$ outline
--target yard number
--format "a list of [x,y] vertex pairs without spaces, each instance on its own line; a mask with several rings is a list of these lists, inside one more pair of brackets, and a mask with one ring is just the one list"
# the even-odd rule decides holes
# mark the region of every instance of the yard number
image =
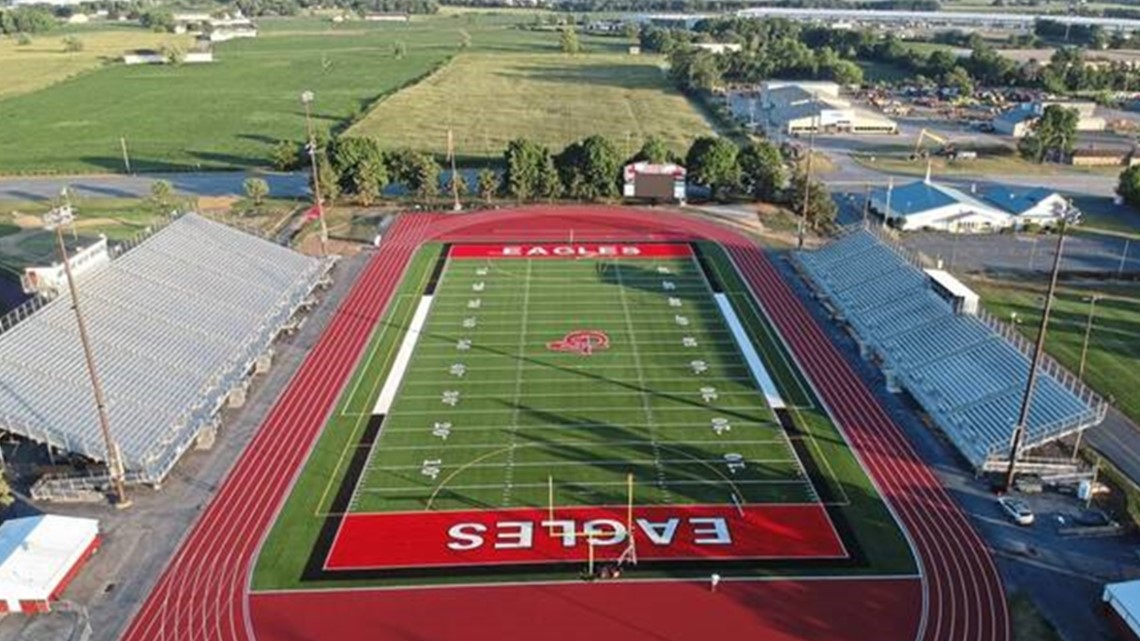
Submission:
[[700,393],[703,400],[707,403],[718,399],[718,393],[715,387],[706,386],[699,389]]
[[689,325],[689,320],[687,316],[679,315],[675,315],[675,321],[678,326],[684,327]]
[[467,351],[471,349],[472,343],[471,338],[462,338],[457,341],[456,347],[458,351]]
[[672,291],[676,289],[676,284],[672,281],[666,280],[661,283],[664,290],[667,291]]
[[722,455],[731,474],[735,474],[737,471],[745,469],[746,465],[745,464],[743,455],[736,453],[727,453]]
[[682,338],[682,343],[683,347],[689,348],[698,347],[698,342],[694,337],[690,336],[686,336]]
[[450,366],[449,371],[450,374],[457,377],[463,377],[466,372],[466,368],[465,364],[461,363],[455,363]]
[[433,480],[437,478],[441,471],[442,461],[441,459],[424,459],[421,471],[422,474],[429,477]]
[[460,397],[460,392],[456,390],[445,390],[441,396],[441,403],[454,407],[458,404]]
[[677,297],[668,297],[668,304],[672,307],[677,308],[682,307],[683,303],[681,299]]
[[705,361],[701,360],[694,360],[690,362],[690,366],[693,372],[699,374],[706,372],[708,369],[708,365]]
[[710,420],[713,431],[718,435],[722,435],[723,433],[731,430],[731,426],[728,420],[722,417],[717,417]]
[[475,328],[477,325],[477,317],[465,317],[462,322],[462,327],[469,329]]
[[477,299],[470,299],[467,304],[467,309],[477,309],[481,308],[481,299],[475,298]]
[[432,430],[432,435],[441,439],[446,440],[451,432],[452,426],[452,422],[440,422],[438,421],[434,423]]
[[472,290],[475,292],[480,292],[484,291],[485,286],[484,282],[480,281],[472,284]]

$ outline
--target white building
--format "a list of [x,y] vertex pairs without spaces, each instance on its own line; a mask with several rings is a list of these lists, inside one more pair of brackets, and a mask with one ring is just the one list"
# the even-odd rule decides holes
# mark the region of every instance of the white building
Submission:
[[[30,294],[40,293],[51,296],[55,296],[63,292],[67,286],[65,269],[62,262],[54,262],[50,265],[26,267],[21,280],[23,292]],[[87,272],[110,261],[107,239],[104,235],[87,247],[78,246],[69,247],[68,260],[73,275],[77,278]]]
[[47,515],[11,519],[0,525],[0,614],[17,612],[32,613],[51,611],[51,601],[57,600],[85,562],[96,550],[100,542],[98,522],[93,519]]
[[896,122],[880,114],[858,107],[839,97],[839,85],[832,82],[805,82],[771,81],[763,84],[761,94],[760,120],[769,136],[796,136],[812,132],[831,134],[851,133],[856,134],[897,134],[898,127]]
[[968,193],[953,187],[934,183],[929,178],[896,187],[874,188],[871,192],[869,207],[898,229],[908,231],[925,229],[958,233],[990,232],[1009,228],[1020,229],[1028,225],[1049,226],[1056,224],[1068,204],[1062,195],[1044,188],[1029,188],[998,185],[986,187],[974,193]]
[[739,44],[727,43],[695,43],[694,46],[699,49],[708,51],[714,54],[722,54],[728,52],[738,52],[742,50],[742,46]]
[[1032,126],[1043,114],[1046,107],[1054,105],[1077,111],[1078,116],[1077,131],[1104,131],[1108,125],[1106,119],[1095,115],[1096,104],[1088,101],[1038,101],[1022,103],[996,116],[992,122],[995,132],[1017,138],[1021,138],[1029,134]]

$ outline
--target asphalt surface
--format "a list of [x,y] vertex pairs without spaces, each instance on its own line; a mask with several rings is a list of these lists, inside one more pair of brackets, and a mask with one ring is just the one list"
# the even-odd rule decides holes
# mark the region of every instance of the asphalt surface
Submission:
[[271,197],[283,198],[302,197],[308,194],[307,173],[248,172],[200,172],[160,174],[125,175],[0,177],[0,200],[15,201],[34,201],[55,198],[65,186],[74,196],[88,198],[132,198],[149,196],[152,184],[158,180],[168,180],[177,193],[188,196],[222,196],[243,194],[243,181],[250,177],[264,178],[269,184]]

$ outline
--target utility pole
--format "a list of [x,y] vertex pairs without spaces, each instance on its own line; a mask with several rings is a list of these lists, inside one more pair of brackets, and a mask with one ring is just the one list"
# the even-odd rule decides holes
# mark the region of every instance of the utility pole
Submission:
[[45,228],[54,231],[66,278],[78,327],[78,331],[95,400],[98,418],[106,450],[106,461],[113,488],[113,503],[115,507],[121,509],[129,507],[132,503],[125,494],[124,471],[117,446],[112,437],[104,393],[97,370],[78,296],[78,290],[72,272],[62,230],[63,226],[75,223],[72,207],[68,203],[54,209],[43,217]]
[[805,227],[809,209],[814,151],[815,134],[819,124],[819,110],[817,97],[813,94],[813,108],[814,112],[811,129],[809,133],[809,146],[807,154],[802,211],[797,230],[797,249],[803,250]]
[[1078,379],[1083,383],[1083,376],[1085,369],[1088,350],[1094,318],[1096,304],[1103,296],[1099,294],[1094,294],[1088,299],[1090,303],[1085,329],[1080,360],[1078,375]]
[[327,256],[328,231],[323,208],[323,197],[320,190],[316,143],[311,118],[311,104],[315,97],[312,91],[304,91],[301,95],[301,101],[304,106],[308,141],[308,150],[310,157],[315,205],[317,209],[320,227],[321,256]]
[[462,211],[459,193],[459,177],[457,173],[456,163],[453,142],[453,136],[452,131],[449,127],[447,135],[447,155],[450,162],[452,192],[453,198],[453,211]]
[[1049,287],[1046,296],[1036,342],[1018,417],[1014,430],[1009,462],[1004,479],[1003,490],[1007,492],[1013,487],[1016,471],[1016,464],[1028,425],[1030,410],[1040,362],[1043,355],[1048,324],[1061,264],[1068,220],[1070,213],[1068,202],[1066,203],[1060,221],[1057,246],[1052,268]]

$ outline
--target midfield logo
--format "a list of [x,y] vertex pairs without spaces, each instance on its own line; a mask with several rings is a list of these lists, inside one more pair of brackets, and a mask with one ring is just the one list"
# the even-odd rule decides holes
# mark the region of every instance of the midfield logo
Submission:
[[609,337],[605,332],[598,330],[577,330],[569,333],[561,339],[547,343],[547,348],[552,351],[577,353],[584,356],[590,356],[596,350],[608,349],[610,345]]

